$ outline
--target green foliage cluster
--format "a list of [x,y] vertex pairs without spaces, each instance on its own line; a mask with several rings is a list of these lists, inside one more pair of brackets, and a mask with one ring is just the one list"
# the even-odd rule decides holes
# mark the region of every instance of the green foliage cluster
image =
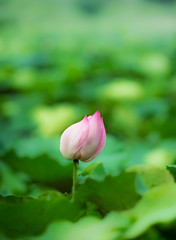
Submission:
[[[76,0],[64,1],[48,0],[29,1],[9,0],[0,2],[0,152],[0,240],[7,240],[11,239],[24,240],[123,240],[131,239],[141,240],[175,240],[176,232],[176,164],[176,70],[175,66],[176,54],[176,31],[175,4],[166,5],[155,4],[150,1],[101,1],[86,1]],[[102,153],[91,162],[85,163],[80,162],[78,168],[78,183],[75,201],[71,200],[72,176],[72,162],[63,159],[59,151],[59,137],[68,126],[95,112],[97,109],[102,113],[107,133],[107,143]]]

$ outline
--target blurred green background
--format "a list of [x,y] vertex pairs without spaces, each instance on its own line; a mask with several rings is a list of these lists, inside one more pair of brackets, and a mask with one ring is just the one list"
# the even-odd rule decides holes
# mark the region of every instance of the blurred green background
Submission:
[[[107,133],[107,143],[103,152],[93,162],[102,161],[107,174],[115,175],[127,167],[142,163],[150,164],[165,168],[166,164],[174,164],[176,157],[176,1],[163,0],[159,1],[145,0],[71,0],[67,1],[51,0],[0,0],[0,145],[0,192],[2,196],[15,195],[36,197],[47,190],[56,189],[63,192],[71,192],[72,174],[72,166],[70,162],[63,159],[59,152],[59,136],[70,125],[80,120],[86,115],[92,115],[96,110],[100,111],[103,117]],[[80,170],[89,164],[80,163]]]
[[[103,116],[108,135],[107,144],[103,154],[98,157],[98,161],[105,159],[111,154],[113,162],[104,160],[107,169],[108,168],[115,173],[128,166],[142,162],[146,162],[162,166],[175,161],[176,151],[176,16],[176,6],[175,1],[105,1],[79,0],[59,1],[35,0],[29,1],[11,0],[0,0],[0,86],[1,96],[0,107],[1,111],[0,126],[0,153],[6,157],[4,162],[15,170],[34,176],[34,180],[45,180],[47,173],[47,181],[54,182],[53,172],[48,178],[47,164],[50,164],[50,158],[42,170],[39,161],[30,162],[28,168],[19,163],[18,155],[33,157],[47,153],[64,164],[69,164],[59,154],[59,135],[70,125],[80,120],[86,115],[91,115],[98,109]],[[39,165],[40,170],[35,168],[35,164]],[[13,151],[14,157],[8,157]],[[57,169],[54,173],[57,177]],[[114,160],[113,156],[119,159]],[[16,160],[12,159],[16,156]]]

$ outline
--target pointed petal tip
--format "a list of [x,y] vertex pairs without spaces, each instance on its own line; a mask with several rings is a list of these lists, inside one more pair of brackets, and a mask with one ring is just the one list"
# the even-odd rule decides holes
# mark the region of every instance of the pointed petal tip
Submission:
[[103,117],[101,117],[101,123],[104,125]]
[[88,121],[88,118],[86,114],[82,121]]
[[96,117],[100,118],[101,116],[100,112],[98,110],[92,115],[95,117]]
[[93,114],[99,114],[100,116],[100,111],[98,110]]

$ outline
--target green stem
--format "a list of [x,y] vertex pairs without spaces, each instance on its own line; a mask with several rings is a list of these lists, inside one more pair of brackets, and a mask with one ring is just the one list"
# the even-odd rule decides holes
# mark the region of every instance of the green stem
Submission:
[[73,180],[72,195],[72,199],[75,199],[76,190],[77,180],[77,168],[78,160],[76,159],[77,160],[73,160]]

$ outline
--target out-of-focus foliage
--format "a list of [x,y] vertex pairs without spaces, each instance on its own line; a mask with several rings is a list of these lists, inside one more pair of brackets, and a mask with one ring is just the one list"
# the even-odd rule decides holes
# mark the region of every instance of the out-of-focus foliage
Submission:
[[[0,7],[0,239],[37,240],[124,240],[128,239],[145,240],[175,240],[176,232],[176,187],[175,183],[176,175],[176,46],[176,1],[128,0],[71,0],[67,1],[55,0],[0,0]],[[80,162],[78,168],[78,186],[75,200],[71,200],[72,176],[72,162],[64,159],[59,152],[59,139],[62,132],[70,125],[81,120],[84,116],[93,114],[97,109],[102,113],[107,133],[107,143],[102,153],[91,162],[85,163]]]

